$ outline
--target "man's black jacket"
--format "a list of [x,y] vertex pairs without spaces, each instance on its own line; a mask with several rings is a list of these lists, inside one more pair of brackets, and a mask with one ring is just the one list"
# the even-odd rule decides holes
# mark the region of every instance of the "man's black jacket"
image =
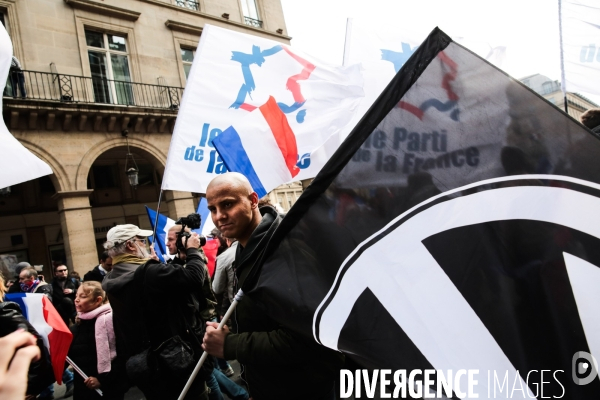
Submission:
[[105,277],[100,270],[99,266],[97,266],[92,270],[87,272],[84,276],[83,281],[96,281],[102,283]]
[[[237,306],[235,316],[238,326],[238,332],[227,335],[224,348],[224,355],[227,360],[236,359],[246,367],[246,377],[249,387],[249,391],[254,400],[277,399],[319,399],[333,390],[335,380],[343,363],[343,355],[320,345],[311,338],[307,338],[291,331],[265,314],[259,304],[252,299],[252,295],[246,295]],[[263,217],[245,247],[238,245],[235,262],[236,274],[238,278],[238,288],[242,286],[263,249],[281,220],[281,216],[271,207],[262,207],[260,211]]]
[[[66,278],[64,288],[58,279],[54,278],[52,282],[52,302],[55,307],[67,325],[69,325],[68,320],[75,317],[75,309],[74,302],[79,284],[68,278]],[[64,294],[64,289],[70,289],[73,291],[69,294]]]

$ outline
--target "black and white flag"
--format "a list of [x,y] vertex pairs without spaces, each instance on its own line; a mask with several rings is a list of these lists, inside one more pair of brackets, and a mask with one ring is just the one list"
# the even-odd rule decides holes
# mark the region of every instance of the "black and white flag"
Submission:
[[[435,29],[408,61],[284,219],[269,246],[252,295],[263,304],[267,312],[283,324],[331,348],[342,351],[367,369],[479,371],[474,391],[481,398],[547,398],[584,399],[600,398],[600,383],[595,360],[600,360],[600,141],[592,133],[544,99]],[[454,391],[454,397],[471,397]]]

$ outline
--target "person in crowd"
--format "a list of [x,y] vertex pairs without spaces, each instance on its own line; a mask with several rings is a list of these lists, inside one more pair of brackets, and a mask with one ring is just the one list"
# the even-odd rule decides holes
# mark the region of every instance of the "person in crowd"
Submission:
[[[147,237],[152,235],[152,231],[142,230],[135,225],[128,224],[114,226],[108,231],[105,246],[113,261],[113,269],[102,283],[113,309],[117,354],[124,354],[128,357],[144,352],[144,342],[149,342],[151,352],[156,356],[160,354],[161,344],[171,341],[176,335],[195,351],[193,356],[197,362],[202,352],[201,343],[204,328],[200,310],[202,287],[206,278],[206,266],[198,250],[201,240],[195,232],[185,242],[185,266],[178,263],[165,264],[159,262],[154,252],[151,258],[145,246]],[[158,370],[153,369],[135,382],[148,400],[162,400],[177,399],[193,369],[192,365],[189,374],[174,373],[170,366],[158,363]],[[186,399],[208,399],[206,380],[212,371],[212,363],[208,363],[200,372],[188,392]]]
[[[253,300],[251,295],[246,295],[236,308],[237,332],[232,334],[228,327],[217,329],[218,323],[208,322],[202,348],[213,356],[228,359],[236,359],[245,366],[245,379],[248,383],[249,393],[254,400],[277,399],[335,399],[334,382],[343,363],[343,355],[324,347],[309,338],[302,337],[269,318]],[[239,241],[236,251],[235,264],[238,287],[243,285],[254,263],[281,220],[281,215],[272,207],[258,208],[258,197],[245,177],[237,173],[225,173],[212,180],[206,189],[208,208],[215,226],[228,238],[235,238]]]
[[582,124],[596,133],[600,134],[600,108],[594,108],[588,110],[581,115],[580,119]]
[[[16,281],[19,281],[20,273],[23,269],[27,267],[31,267],[31,265],[27,262],[20,262],[15,265],[14,271],[15,275],[14,276]],[[16,293],[20,292],[19,286],[18,285],[14,285],[9,288],[9,289],[7,293]]]
[[88,272],[84,275],[84,281],[91,281],[89,280],[96,281],[102,283],[105,277],[112,269],[112,259],[105,250],[100,256],[99,265],[92,270]]
[[76,285],[80,285],[82,281],[81,280],[80,274],[76,271],[72,271],[70,274],[70,278]]
[[17,287],[19,289],[11,291],[14,293],[38,293],[45,294],[52,301],[52,286],[45,282],[41,280],[39,275],[37,271],[32,267],[27,267],[22,269],[19,275],[19,285],[12,285]]
[[[210,400],[223,400],[222,392],[228,395],[233,400],[244,400],[248,398],[248,394],[244,389],[228,378],[234,374],[233,368],[224,360],[214,359],[213,363],[216,367],[213,372],[207,379],[207,384],[210,390],[209,397]],[[200,303],[201,314],[204,321],[217,321],[216,302],[215,295],[212,290],[210,278],[206,266],[206,258],[201,247],[198,250],[203,258],[206,277],[202,286],[202,291],[197,293]],[[181,231],[181,226],[175,225],[168,230],[166,245],[170,255],[175,255],[175,258],[170,262],[185,266],[186,253],[177,249],[177,233]],[[185,228],[186,232],[190,233],[191,229]],[[219,370],[224,372],[223,374]]]
[[12,56],[11,64],[9,70],[11,79],[12,89],[12,94],[15,99],[17,96],[17,88],[20,90],[22,98],[26,98],[26,92],[24,83],[25,79],[23,71],[21,64],[18,59],[14,56]]
[[28,369],[30,365],[40,358],[40,351],[36,344],[36,337],[30,333],[26,332],[22,329],[18,329],[10,333],[5,336],[0,338],[0,346],[3,350],[0,354],[0,398],[5,399],[22,399],[31,400],[36,398],[32,395],[28,395]]
[[[68,277],[68,271],[66,265],[57,265],[55,268],[55,277],[51,285],[41,281],[37,286],[42,288],[34,292],[43,291],[50,299],[52,303],[67,326],[75,317],[74,297],[75,283]],[[65,397],[70,397],[74,389],[74,374],[67,368],[65,368],[62,379],[63,383],[66,387]],[[54,384],[50,384],[40,395],[37,399],[54,399]],[[27,267],[21,271],[20,278],[25,277],[29,274],[37,277],[37,271],[32,267]],[[25,285],[32,285],[29,287],[34,287],[34,285],[25,280]],[[21,283],[22,290],[24,284],[22,281]]]
[[[109,304],[106,304],[106,295],[98,281],[85,281],[78,288],[75,301],[75,305],[78,316],[78,323],[71,326],[70,329],[73,334],[73,338],[68,355],[73,362],[89,377],[84,380],[79,374],[75,374],[73,400],[103,399],[120,400],[124,398],[125,389],[121,383],[122,381],[117,375],[122,372],[117,369],[114,361],[116,356],[116,344],[112,320],[112,310]],[[103,393],[102,397],[95,389],[100,389]]]
[[[6,290],[3,277],[0,273],[0,350],[0,399],[33,399],[41,393],[55,380],[49,354],[44,346],[42,338],[34,328],[23,315],[18,303],[4,301]],[[17,347],[22,349],[15,354]],[[15,359],[11,360],[14,354]]]
[[75,316],[75,309],[74,302],[78,286],[75,282],[68,278],[69,272],[66,265],[61,264],[54,267],[54,278],[52,282],[52,300],[53,304],[61,316],[67,326],[69,326],[71,322],[74,322]]
[[[234,239],[224,238],[219,232],[218,234],[222,239],[225,244],[224,249],[219,248],[219,252],[216,261],[216,267],[212,287],[218,301],[218,314],[223,317],[234,299],[235,293],[235,274],[233,266],[238,242]],[[233,327],[231,323],[233,321],[228,321],[228,326]]]

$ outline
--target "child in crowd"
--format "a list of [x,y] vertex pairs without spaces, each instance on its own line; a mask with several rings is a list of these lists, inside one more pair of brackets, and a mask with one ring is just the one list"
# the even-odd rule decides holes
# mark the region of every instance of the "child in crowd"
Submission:
[[[112,310],[109,304],[104,304],[107,296],[97,281],[88,281],[81,284],[77,291],[75,305],[79,322],[70,328],[73,334],[73,340],[68,355],[73,362],[89,377],[85,380],[76,372],[73,400],[101,399],[106,400],[122,400],[125,392],[119,383],[119,372],[114,370],[116,353],[115,338],[112,319]],[[103,393],[102,398],[95,389],[100,389]]]

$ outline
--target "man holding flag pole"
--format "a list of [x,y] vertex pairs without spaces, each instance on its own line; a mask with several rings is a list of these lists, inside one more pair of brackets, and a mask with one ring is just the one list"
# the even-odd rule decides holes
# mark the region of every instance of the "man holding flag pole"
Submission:
[[[227,359],[236,359],[245,366],[245,379],[248,383],[250,395],[256,399],[319,399],[327,400],[335,398],[334,381],[343,360],[342,356],[310,340],[300,337],[264,314],[253,300],[246,296],[236,309],[236,319],[238,323],[238,332],[230,333],[229,328],[217,329],[218,323],[208,323],[202,349],[211,355]],[[245,284],[253,280],[253,265],[262,253],[282,218],[272,207],[258,208],[258,196],[246,178],[239,173],[227,173],[212,180],[207,188],[208,207],[215,225],[225,237],[238,239],[235,265],[239,288],[243,288]]]

